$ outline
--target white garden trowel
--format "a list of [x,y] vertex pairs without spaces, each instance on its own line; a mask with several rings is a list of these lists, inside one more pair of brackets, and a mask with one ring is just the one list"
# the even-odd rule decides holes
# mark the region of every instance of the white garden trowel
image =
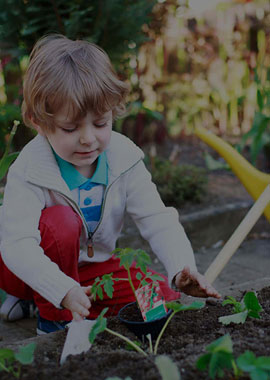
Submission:
[[85,320],[79,321],[73,321],[69,324],[67,336],[65,342],[61,356],[60,361],[61,366],[65,361],[68,355],[77,355],[81,353],[85,352],[89,350],[91,346],[91,344],[88,338],[90,332],[93,326],[96,322],[96,320]]

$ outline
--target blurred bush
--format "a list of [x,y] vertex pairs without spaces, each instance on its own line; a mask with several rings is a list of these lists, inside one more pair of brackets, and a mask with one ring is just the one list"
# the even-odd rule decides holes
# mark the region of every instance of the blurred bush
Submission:
[[199,168],[193,165],[187,165],[187,164],[178,166],[167,160],[155,157],[151,168],[152,177],[153,181],[156,185],[162,199],[166,206],[182,207],[187,202],[198,203],[202,201],[206,192],[208,179],[207,178],[207,172],[204,168]]

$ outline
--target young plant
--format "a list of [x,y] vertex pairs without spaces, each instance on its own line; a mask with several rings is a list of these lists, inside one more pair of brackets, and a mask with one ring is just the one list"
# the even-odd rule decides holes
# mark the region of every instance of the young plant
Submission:
[[[149,264],[151,264],[151,258],[144,250],[140,249],[135,250],[131,248],[118,248],[112,252],[115,256],[120,259],[120,267],[124,267],[127,272],[127,278],[114,278],[112,273],[103,275],[101,278],[99,277],[96,278],[91,290],[94,299],[95,301],[97,296],[103,301],[103,290],[107,294],[109,298],[112,298],[113,292],[114,290],[113,285],[114,281],[128,281],[133,292],[134,296],[137,302],[136,290],[149,283],[149,282],[162,281],[165,279],[157,274],[153,274],[147,271]],[[140,269],[142,273],[138,272],[136,276],[137,280],[139,281],[139,285],[135,288],[131,275],[130,270],[133,262],[136,262],[136,268]]]
[[228,334],[216,340],[206,347],[207,353],[201,356],[197,361],[196,365],[198,369],[203,370],[208,369],[209,375],[213,380],[217,377],[224,377],[224,369],[233,369],[234,379],[239,379],[243,374],[245,372],[249,373],[250,379],[253,380],[268,380],[270,375],[270,357],[263,356],[257,357],[250,351],[246,351],[235,360],[233,354],[232,341],[229,334]]
[[234,314],[221,317],[218,319],[222,324],[227,325],[231,323],[235,323],[237,324],[246,322],[247,317],[260,318],[259,313],[263,310],[254,292],[247,292],[241,302],[236,301],[235,297],[229,296],[224,300],[222,304],[223,306],[229,304],[233,305],[233,312]]
[[217,377],[224,377],[224,369],[230,369],[234,368],[235,374],[239,372],[235,364],[233,356],[233,346],[231,338],[229,334],[226,334],[213,342],[206,347],[207,353],[199,357],[196,363],[197,368],[200,370],[206,370],[208,367],[208,372],[211,379],[215,379]]
[[[34,352],[36,347],[36,343],[31,343],[23,347],[21,347],[18,353],[14,352],[12,349],[8,349],[6,348],[0,349],[0,371],[4,371],[10,373],[15,377],[18,378],[20,377],[21,369],[21,365],[30,364],[33,362],[34,356]],[[14,365],[16,361],[19,362],[18,368],[16,369]]]
[[270,357],[263,356],[256,358],[256,357],[253,352],[247,350],[241,355],[237,358],[236,362],[240,370],[244,372],[248,372],[252,380],[266,380],[270,378]]

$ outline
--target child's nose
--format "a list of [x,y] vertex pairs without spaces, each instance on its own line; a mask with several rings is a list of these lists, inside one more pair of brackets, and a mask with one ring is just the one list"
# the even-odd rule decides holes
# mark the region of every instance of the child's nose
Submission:
[[89,125],[81,129],[80,142],[82,144],[87,144],[89,145],[93,143],[96,139],[93,128]]

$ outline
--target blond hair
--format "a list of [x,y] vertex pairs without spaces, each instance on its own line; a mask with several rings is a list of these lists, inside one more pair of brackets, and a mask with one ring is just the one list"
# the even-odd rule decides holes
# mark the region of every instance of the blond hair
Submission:
[[74,120],[82,117],[89,111],[101,115],[111,110],[114,118],[121,115],[125,110],[125,100],[128,90],[127,84],[118,79],[108,56],[101,48],[94,44],[86,41],[80,40],[73,41],[61,35],[49,35],[40,39],[35,45],[30,56],[30,62],[24,78],[22,113],[24,122],[27,126],[32,126],[31,120],[38,124],[44,129],[54,130],[54,114],[64,106],[68,105],[68,115]]

